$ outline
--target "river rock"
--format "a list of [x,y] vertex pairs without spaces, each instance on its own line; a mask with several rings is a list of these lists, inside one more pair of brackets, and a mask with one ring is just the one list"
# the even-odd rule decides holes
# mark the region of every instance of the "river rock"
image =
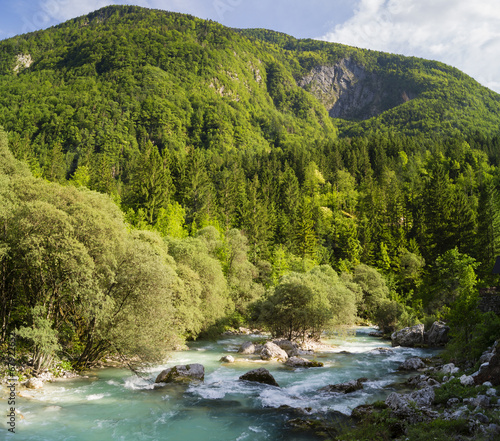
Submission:
[[196,363],[195,364],[181,365],[177,365],[171,368],[166,369],[159,374],[156,379],[154,383],[169,383],[176,382],[185,383],[195,381],[204,381],[204,366],[200,364]]
[[365,378],[361,378],[357,380],[351,380],[347,382],[338,384],[330,385],[324,387],[318,390],[321,392],[336,393],[351,393],[363,389],[363,383],[368,380]]
[[477,413],[473,416],[479,423],[484,424],[488,424],[490,420],[489,419],[487,416],[481,413]]
[[288,357],[291,357],[299,355],[299,348],[297,344],[289,340],[273,340],[273,343],[280,347],[283,350],[287,353]]
[[296,368],[322,367],[325,365],[322,362],[312,361],[299,357],[295,356],[291,356],[285,363],[285,365]]
[[418,406],[423,407],[430,407],[433,402],[435,398],[435,392],[433,387],[427,387],[416,391],[409,394],[409,399],[415,402]]
[[419,324],[414,326],[401,329],[400,331],[394,332],[391,336],[392,346],[412,347],[416,345],[422,344],[424,341],[424,324]]
[[43,381],[40,379],[36,377],[32,377],[26,382],[25,386],[29,389],[38,389],[43,388]]
[[279,387],[277,382],[267,369],[263,368],[252,370],[239,377],[240,380],[251,381],[274,386]]
[[424,342],[431,346],[442,346],[448,343],[449,339],[448,335],[450,328],[440,321],[435,321],[432,325],[428,332],[424,333]]
[[262,360],[269,360],[274,359],[285,362],[288,358],[288,354],[276,344],[272,342],[265,343],[260,355]]
[[407,359],[400,365],[398,369],[401,370],[407,370],[407,371],[420,369],[425,368],[425,364],[420,357],[412,357]]
[[250,341],[247,341],[243,342],[238,350],[238,353],[240,353],[244,355],[250,355],[255,353],[255,348],[256,350],[254,343]]
[[220,362],[229,363],[234,363],[235,360],[233,356],[229,355],[225,355],[219,360]]

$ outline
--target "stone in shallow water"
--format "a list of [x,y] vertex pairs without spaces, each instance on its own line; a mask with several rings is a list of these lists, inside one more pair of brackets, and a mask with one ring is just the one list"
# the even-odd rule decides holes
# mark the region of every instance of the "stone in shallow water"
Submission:
[[261,352],[261,359],[266,360],[276,359],[279,361],[285,361],[289,358],[287,353],[277,345],[271,342],[266,342]]
[[253,342],[249,341],[244,341],[246,342],[242,343],[238,351],[238,353],[240,353],[244,355],[250,355],[255,353],[255,350],[256,348]]
[[391,334],[392,346],[412,347],[416,345],[422,344],[424,341],[424,324],[419,324],[414,326],[405,328]]
[[229,355],[225,355],[227,356],[223,356],[219,361],[221,362],[228,363],[234,363],[235,360],[233,356]]
[[177,365],[171,368],[166,369],[159,374],[156,379],[154,383],[170,383],[174,382],[179,383],[186,383],[194,381],[204,381],[204,366],[200,364],[194,363],[196,364],[181,365]]
[[415,370],[425,368],[425,364],[420,357],[412,357],[407,359],[400,365],[398,369],[401,370]]
[[312,361],[299,357],[295,356],[291,356],[285,363],[285,365],[292,367],[300,368],[319,367],[323,367],[324,365],[322,362]]
[[277,382],[267,369],[263,368],[252,370],[239,377],[240,380],[251,381],[274,386],[279,387]]
[[329,385],[319,389],[320,392],[339,393],[345,393],[343,394],[354,392],[358,390],[363,389],[363,382],[365,382],[368,380],[365,378],[361,378],[357,380],[352,380],[347,382],[333,385]]

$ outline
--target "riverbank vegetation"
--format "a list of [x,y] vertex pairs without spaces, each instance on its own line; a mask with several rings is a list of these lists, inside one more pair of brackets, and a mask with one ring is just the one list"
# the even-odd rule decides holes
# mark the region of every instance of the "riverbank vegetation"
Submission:
[[[77,369],[89,368],[109,353],[154,362],[185,341],[253,321],[278,337],[294,338],[317,337],[325,329],[361,321],[378,324],[385,333],[419,322],[449,321],[454,339],[448,350],[450,359],[472,362],[500,329],[498,316],[478,312],[478,288],[498,284],[490,269],[500,251],[499,97],[460,72],[442,64],[320,42],[300,41],[265,31],[237,31],[188,16],[125,6],[106,8],[56,27],[0,42],[0,122],[6,131],[0,131],[0,344],[5,345],[12,331],[32,353],[35,371],[50,365],[57,357],[70,360]],[[386,102],[371,119],[331,119],[320,99],[298,83],[316,66],[353,60],[377,81]],[[387,83],[409,98],[402,104],[384,92]],[[29,54],[34,63],[20,66],[18,54]]]

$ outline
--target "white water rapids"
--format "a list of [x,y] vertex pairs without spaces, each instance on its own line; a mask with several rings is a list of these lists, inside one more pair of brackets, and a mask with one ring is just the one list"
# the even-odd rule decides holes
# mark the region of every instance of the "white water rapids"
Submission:
[[[45,384],[44,389],[28,392],[33,398],[18,398],[16,405],[19,412],[16,424],[16,435],[5,432],[6,440],[41,441],[131,441],[154,440],[189,441],[236,441],[284,440],[299,441],[315,439],[312,435],[291,430],[285,422],[291,417],[290,408],[310,408],[312,412],[338,411],[348,415],[358,405],[383,399],[409,375],[397,371],[398,365],[410,356],[429,356],[436,353],[431,350],[396,348],[386,351],[376,348],[390,348],[390,343],[368,335],[372,328],[356,328],[356,336],[323,341],[334,346],[331,351],[316,353],[315,358],[325,364],[323,368],[295,369],[289,368],[278,362],[263,362],[256,356],[245,356],[235,353],[244,340],[262,340],[262,336],[225,337],[213,342],[201,341],[190,344],[190,351],[175,352],[167,364],[158,366],[146,373],[146,378],[140,378],[122,369],[105,369],[92,371],[88,377]],[[167,367],[188,363],[202,363],[205,367],[205,383],[188,386],[169,385],[160,389],[153,388],[153,383],[158,373]],[[266,367],[275,378],[281,388],[239,381],[239,375],[259,367]],[[317,392],[322,387],[362,377],[369,378],[362,390],[344,395]],[[221,363],[218,359],[227,354],[233,355],[237,361],[231,364]],[[4,420],[0,424],[6,428]]]

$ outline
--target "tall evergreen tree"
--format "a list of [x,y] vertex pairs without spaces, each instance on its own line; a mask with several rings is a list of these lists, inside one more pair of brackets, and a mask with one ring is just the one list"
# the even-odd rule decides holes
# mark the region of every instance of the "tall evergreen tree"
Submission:
[[168,151],[164,150],[163,155],[160,154],[157,147],[148,141],[144,150],[137,160],[131,172],[131,183],[129,191],[126,196],[125,203],[136,211],[141,208],[145,210],[147,220],[151,224],[155,224],[160,209],[167,209],[169,203],[175,190],[171,177]]

